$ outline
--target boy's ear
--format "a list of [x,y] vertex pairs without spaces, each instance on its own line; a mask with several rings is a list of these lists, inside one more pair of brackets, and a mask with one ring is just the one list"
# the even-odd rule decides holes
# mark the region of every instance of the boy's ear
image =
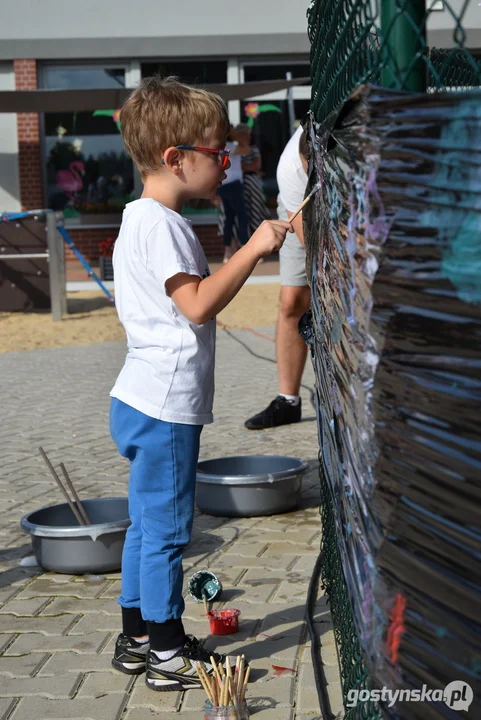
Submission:
[[182,162],[183,156],[182,151],[175,147],[176,146],[171,146],[164,151],[163,156],[162,165],[168,169],[175,174],[179,174],[182,169]]

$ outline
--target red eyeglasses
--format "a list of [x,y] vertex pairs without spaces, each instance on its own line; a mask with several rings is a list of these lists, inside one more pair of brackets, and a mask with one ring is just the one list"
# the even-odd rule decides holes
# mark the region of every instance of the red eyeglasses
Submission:
[[206,152],[217,155],[218,161],[222,169],[226,169],[229,161],[230,150],[218,150],[204,147],[188,145],[177,145],[176,147],[179,149],[195,151]]

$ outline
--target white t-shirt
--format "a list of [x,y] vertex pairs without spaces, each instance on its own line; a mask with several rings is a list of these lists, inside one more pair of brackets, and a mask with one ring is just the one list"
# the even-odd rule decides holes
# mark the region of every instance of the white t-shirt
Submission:
[[277,168],[277,181],[279,189],[279,195],[280,203],[288,212],[294,212],[303,201],[308,180],[307,175],[303,168],[299,152],[299,142],[303,129],[300,125],[287,144],[280,158]]
[[145,198],[128,203],[124,211],[120,231],[113,254],[115,301],[119,317],[127,335],[128,351],[125,363],[110,394],[146,415],[168,422],[203,425],[213,421],[212,411],[214,388],[215,318],[201,325],[192,324],[178,309],[166,292],[165,282],[178,273],[185,273],[203,278],[210,274],[205,254],[193,230],[190,222],[153,199]]
[[227,177],[222,184],[225,185],[237,181],[243,182],[242,160],[242,156],[239,154],[234,154],[238,143],[231,142],[227,142],[226,149],[231,151],[229,158],[231,166],[226,172]]

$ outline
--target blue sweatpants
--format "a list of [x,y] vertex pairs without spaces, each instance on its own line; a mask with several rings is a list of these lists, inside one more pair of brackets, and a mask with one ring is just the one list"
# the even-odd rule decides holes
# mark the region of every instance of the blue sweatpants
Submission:
[[110,426],[111,434],[121,455],[130,460],[129,498],[129,511],[131,523],[127,531],[122,560],[121,592],[119,603],[124,608],[140,608],[143,620],[153,623],[163,623],[181,617],[185,607],[182,592],[183,579],[182,558],[183,549],[190,541],[194,512],[196,472],[202,426],[165,422],[148,416],[113,397],[111,405]]

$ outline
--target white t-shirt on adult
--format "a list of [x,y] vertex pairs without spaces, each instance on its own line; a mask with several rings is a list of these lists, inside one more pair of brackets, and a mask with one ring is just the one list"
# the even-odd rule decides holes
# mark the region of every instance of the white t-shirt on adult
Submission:
[[128,351],[124,366],[110,394],[146,415],[168,422],[203,425],[213,421],[212,411],[214,387],[215,318],[202,325],[193,324],[181,313],[166,292],[165,282],[178,273],[185,273],[203,278],[210,274],[205,254],[188,220],[153,199],[145,198],[128,203],[124,211],[120,231],[113,254],[115,301],[119,317],[127,335]]
[[294,212],[302,202],[303,202],[308,178],[302,164],[299,152],[299,142],[303,129],[300,125],[287,144],[282,153],[277,168],[277,182],[279,189],[279,200],[284,209],[290,212]]
[[242,157],[240,154],[234,154],[238,143],[231,142],[227,142],[226,149],[231,151],[229,158],[231,167],[225,171],[227,176],[222,184],[225,185],[237,181],[243,182]]

